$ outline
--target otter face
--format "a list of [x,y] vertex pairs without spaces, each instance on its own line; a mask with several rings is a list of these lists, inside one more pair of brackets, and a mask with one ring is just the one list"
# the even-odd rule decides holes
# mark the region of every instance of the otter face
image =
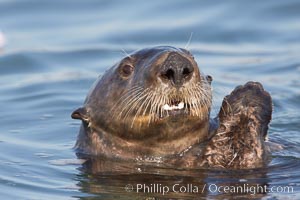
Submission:
[[159,137],[175,135],[180,131],[194,129],[204,123],[208,124],[210,110],[212,97],[210,84],[211,78],[200,73],[198,66],[191,53],[184,49],[171,47],[162,46],[158,47],[140,50],[123,59],[108,71],[99,79],[91,90],[85,102],[85,107],[89,120],[90,126],[97,128],[98,125],[103,129],[123,137],[135,139],[149,137]]

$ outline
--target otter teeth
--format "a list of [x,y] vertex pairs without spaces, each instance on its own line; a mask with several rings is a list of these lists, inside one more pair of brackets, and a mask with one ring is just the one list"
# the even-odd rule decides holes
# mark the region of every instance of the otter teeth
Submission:
[[181,102],[177,105],[171,105],[171,106],[167,104],[166,104],[162,107],[164,110],[168,110],[183,109],[184,107],[184,102]]

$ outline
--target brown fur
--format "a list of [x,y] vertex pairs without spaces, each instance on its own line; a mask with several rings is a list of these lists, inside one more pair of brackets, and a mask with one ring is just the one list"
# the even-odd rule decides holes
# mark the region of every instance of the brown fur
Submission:
[[[238,87],[229,95],[225,97],[218,117],[210,120],[211,96],[211,90],[210,85],[212,78],[200,72],[196,62],[189,51],[172,47],[156,47],[138,51],[125,58],[107,71],[103,76],[99,78],[91,89],[85,101],[84,106],[73,112],[72,117],[83,121],[76,145],[78,152],[86,155],[101,156],[126,160],[134,160],[148,162],[157,162],[186,167],[209,166],[227,168],[250,168],[259,167],[266,163],[267,153],[264,142],[271,116],[272,109],[270,96],[259,83],[250,82],[243,86]],[[178,106],[180,102],[184,102],[184,106],[181,110],[167,111],[163,105]]]

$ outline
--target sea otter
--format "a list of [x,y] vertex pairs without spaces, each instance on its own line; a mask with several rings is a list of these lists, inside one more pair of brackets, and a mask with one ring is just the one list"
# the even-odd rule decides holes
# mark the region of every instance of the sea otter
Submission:
[[259,82],[249,82],[242,86],[238,86],[232,93],[224,98],[219,114],[215,118],[211,118],[210,113],[212,101],[211,76],[206,76],[199,68],[192,54],[186,49],[167,46],[158,46],[137,51],[124,58],[108,70],[95,82],[87,96],[83,106],[72,113],[72,118],[83,120],[75,147],[79,155],[90,156],[99,156],[116,159],[143,162],[156,162],[183,167],[208,167],[241,169],[262,167],[267,164],[269,152],[265,140],[272,112],[272,101],[269,93],[265,91]]

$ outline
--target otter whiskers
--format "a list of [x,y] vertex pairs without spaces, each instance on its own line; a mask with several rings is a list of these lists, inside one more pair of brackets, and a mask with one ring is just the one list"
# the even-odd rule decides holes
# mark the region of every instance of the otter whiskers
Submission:
[[[139,117],[143,117],[148,120],[146,124],[149,126],[152,122],[161,118],[164,116],[167,117],[169,116],[169,111],[178,110],[182,110],[190,115],[199,117],[200,118],[207,117],[202,115],[204,113],[208,113],[210,109],[211,101],[211,89],[209,84],[205,82],[202,76],[201,82],[188,84],[188,88],[184,86],[178,90],[175,88],[168,88],[164,90],[150,87],[146,89],[140,86],[134,86],[126,92],[124,96],[118,100],[116,104],[112,110],[112,117],[116,117],[120,120],[126,121],[130,119],[130,127],[132,128],[134,124],[139,124],[140,127],[144,121],[138,120]],[[121,110],[120,112],[116,112],[115,110]],[[135,123],[138,121],[140,123]]]

